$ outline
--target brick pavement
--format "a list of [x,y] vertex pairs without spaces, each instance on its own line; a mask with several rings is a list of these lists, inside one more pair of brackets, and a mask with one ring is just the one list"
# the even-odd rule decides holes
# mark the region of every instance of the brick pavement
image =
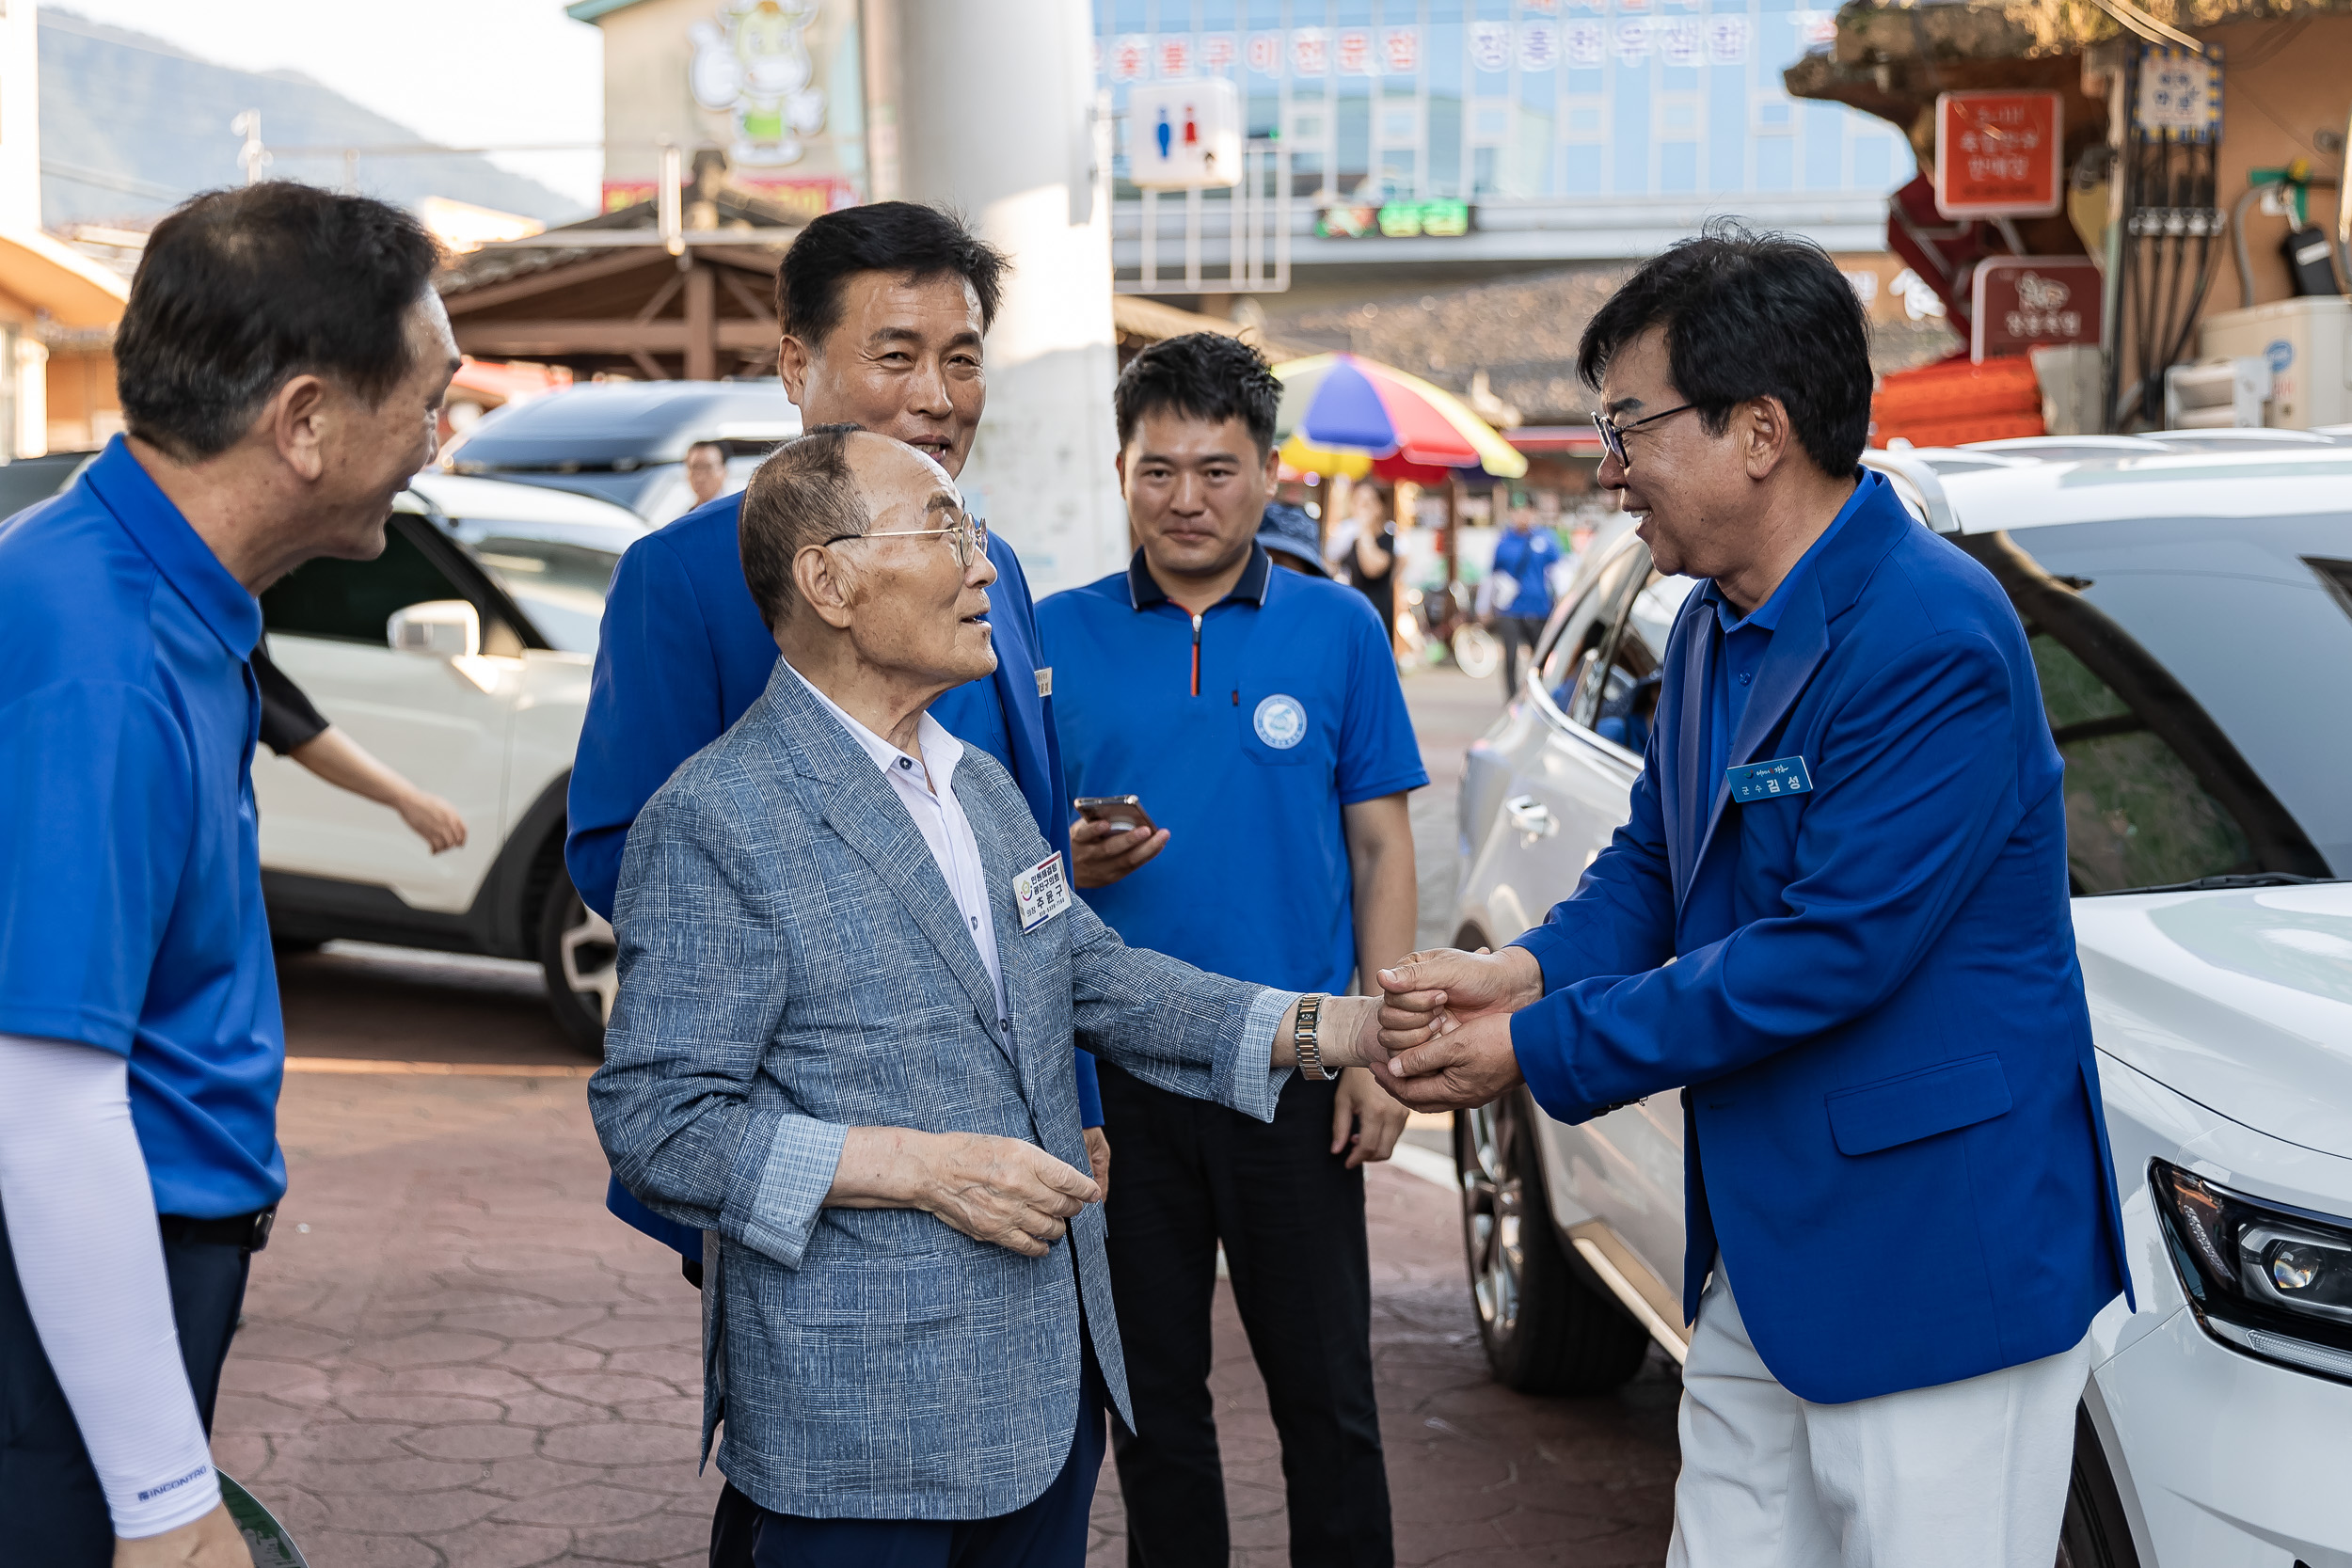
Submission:
[[[342,945],[283,965],[291,1051],[311,1066],[290,1073],[280,1121],[293,1182],[272,1246],[257,1259],[244,1329],[226,1370],[215,1444],[220,1462],[289,1522],[317,1568],[522,1568],[540,1563],[700,1563],[718,1478],[694,1473],[699,1373],[697,1301],[667,1254],[602,1212],[605,1168],[584,1114],[583,1066],[548,1022],[534,973],[524,966]],[[1370,1174],[1375,1350],[1402,1563],[1646,1565],[1663,1558],[1675,1462],[1673,1371],[1659,1358],[1620,1395],[1582,1401],[1528,1400],[1488,1381],[1467,1299],[1452,1196],[1393,1165]],[[1229,1294],[1218,1293],[1215,1374],[1238,1564],[1284,1560],[1278,1448]],[[1460,749],[1493,711],[1458,677],[1418,676],[1409,689],[1438,785],[1414,802],[1424,869],[1424,941],[1450,895],[1451,809]],[[1089,1564],[1124,1560],[1115,1471],[1104,1465]]]

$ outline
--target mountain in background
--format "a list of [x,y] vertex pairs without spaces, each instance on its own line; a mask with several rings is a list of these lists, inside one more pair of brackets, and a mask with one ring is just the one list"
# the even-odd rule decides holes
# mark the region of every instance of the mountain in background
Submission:
[[[228,128],[233,116],[258,108],[264,145],[418,143],[429,139],[295,71],[249,72],[207,62],[158,39],[43,7],[39,19],[42,211],[44,226],[56,230],[75,223],[129,223],[141,229],[193,193],[244,182],[238,156],[242,138]],[[358,183],[364,193],[411,207],[426,196],[440,196],[559,224],[588,214],[589,209],[532,179],[504,170],[479,155],[361,158]],[[293,159],[280,154],[267,172],[339,187],[345,177],[341,157]]]

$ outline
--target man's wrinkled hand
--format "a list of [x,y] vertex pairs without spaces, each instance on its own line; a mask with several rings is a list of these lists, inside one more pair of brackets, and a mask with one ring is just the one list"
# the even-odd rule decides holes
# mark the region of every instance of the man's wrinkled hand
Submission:
[[135,1539],[117,1538],[112,1568],[252,1568],[252,1559],[241,1531],[232,1520],[224,1503],[189,1524],[160,1534]]
[[1068,1219],[1101,1196],[1094,1179],[1020,1139],[976,1133],[950,1133],[932,1136],[923,1153],[924,1171],[916,1205],[968,1236],[1031,1257],[1042,1257],[1066,1231]]
[[1105,1132],[1100,1127],[1084,1128],[1083,1134],[1089,1155],[1091,1174],[1099,1191],[1098,1201],[1106,1201],[1108,1177],[1111,1160],[1111,1147]]
[[1080,818],[1073,823],[1071,831],[1073,880],[1079,889],[1100,888],[1117,882],[1157,856],[1169,841],[1168,830],[1136,827],[1121,831],[1107,823]]
[[1413,953],[1375,976],[1384,993],[1379,1018],[1379,1043],[1390,1053],[1410,1050],[1436,1038],[1444,1021],[1462,1023],[1492,1015],[1506,1015],[1541,998],[1541,969],[1524,948],[1509,947],[1500,954],[1442,949]]
[[1389,1160],[1408,1121],[1409,1112],[1381,1086],[1367,1068],[1348,1068],[1340,1074],[1333,1111],[1331,1153],[1346,1152],[1345,1168],[1352,1169],[1365,1164]]
[[1382,1086],[1404,1105],[1422,1112],[1484,1106],[1524,1082],[1512,1044],[1510,1013],[1491,1009],[1464,1023],[1443,1017],[1432,1037],[1371,1069]]

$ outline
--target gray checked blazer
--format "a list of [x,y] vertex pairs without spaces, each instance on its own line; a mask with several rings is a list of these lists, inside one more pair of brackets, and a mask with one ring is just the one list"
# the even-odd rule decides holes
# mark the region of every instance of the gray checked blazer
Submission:
[[968,747],[952,780],[986,868],[1011,1028],[1000,1029],[989,974],[916,825],[867,755],[781,660],[764,694],[725,735],[688,761],[652,799],[628,833],[615,909],[621,985],[589,1104],[618,1179],[652,1210],[707,1231],[705,1454],[723,1418],[722,1470],[763,1508],[808,1517],[965,1519],[1007,1514],[1041,1496],[1066,1462],[1080,1408],[1082,1320],[1111,1397],[1131,1419],[1098,1206],[1086,1209],[1043,1259],[977,1242],[921,1211],[821,1209],[847,1127],[881,1125],[1014,1136],[1088,1169],[1073,1078],[1073,1039],[1148,1082],[1269,1120],[1286,1071],[1267,1066],[1275,1026],[1294,998],[1127,946],[1081,902],[1023,933],[1009,881],[1049,854],[1016,784],[989,754]]

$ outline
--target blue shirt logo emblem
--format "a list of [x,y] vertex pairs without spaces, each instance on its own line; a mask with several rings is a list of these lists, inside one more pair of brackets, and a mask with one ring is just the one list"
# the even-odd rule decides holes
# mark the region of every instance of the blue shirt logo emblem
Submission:
[[1297,745],[1307,735],[1307,721],[1303,707],[1296,700],[1287,695],[1276,694],[1263,699],[1255,709],[1252,722],[1256,735],[1268,747],[1279,750],[1287,750]]

